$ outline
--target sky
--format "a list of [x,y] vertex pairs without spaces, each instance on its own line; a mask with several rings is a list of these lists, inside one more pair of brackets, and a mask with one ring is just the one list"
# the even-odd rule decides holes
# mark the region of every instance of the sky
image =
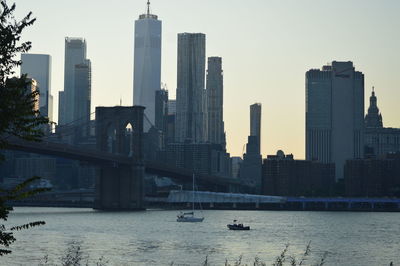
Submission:
[[[275,154],[278,149],[291,153],[298,159],[305,159],[305,72],[313,68],[319,68],[331,61],[353,61],[356,70],[365,73],[365,109],[367,110],[372,89],[374,85],[385,127],[400,127],[400,0],[338,0],[334,1],[306,0],[151,0],[151,11],[162,19],[162,82],[166,84],[171,98],[175,98],[177,65],[177,34],[183,32],[200,32],[206,34],[206,56],[222,56],[224,75],[224,117],[228,151],[233,156],[241,156],[249,134],[249,106],[256,102],[262,103],[262,155]],[[38,21],[23,33],[23,39],[32,41],[33,47],[30,52],[52,55],[52,93],[54,97],[54,114],[57,119],[58,107],[58,91],[63,90],[64,58],[64,37],[84,37],[87,42],[87,54],[92,63],[92,111],[98,106],[110,106],[119,105],[122,98],[122,105],[131,105],[133,89],[133,46],[134,22],[146,9],[146,0],[7,0],[17,4],[16,16],[20,18],[31,10]]]

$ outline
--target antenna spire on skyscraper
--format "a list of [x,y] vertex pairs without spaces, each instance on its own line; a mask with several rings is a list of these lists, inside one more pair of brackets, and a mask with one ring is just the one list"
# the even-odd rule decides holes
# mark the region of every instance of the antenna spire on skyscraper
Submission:
[[150,1],[148,0],[147,3],[147,15],[151,14],[150,13]]

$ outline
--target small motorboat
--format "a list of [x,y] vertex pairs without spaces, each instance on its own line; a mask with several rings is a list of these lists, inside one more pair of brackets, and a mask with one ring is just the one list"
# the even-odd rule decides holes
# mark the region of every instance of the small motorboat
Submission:
[[240,223],[236,223],[236,220],[234,220],[234,224],[229,224],[226,226],[230,229],[228,230],[250,230],[250,226],[244,226],[244,225]]

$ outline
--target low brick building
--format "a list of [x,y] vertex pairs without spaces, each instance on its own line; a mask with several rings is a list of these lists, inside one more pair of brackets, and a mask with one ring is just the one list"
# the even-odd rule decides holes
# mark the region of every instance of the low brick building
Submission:
[[345,191],[347,196],[354,197],[386,197],[384,196],[393,197],[400,197],[400,152],[385,155],[374,158],[350,160],[347,161],[344,169],[345,179]]
[[331,196],[335,182],[335,168],[334,164],[326,164],[315,161],[297,160],[294,159],[292,154],[286,155],[281,151],[277,151],[277,155],[270,155],[265,159],[263,160],[262,171],[262,194],[267,195],[292,196]]

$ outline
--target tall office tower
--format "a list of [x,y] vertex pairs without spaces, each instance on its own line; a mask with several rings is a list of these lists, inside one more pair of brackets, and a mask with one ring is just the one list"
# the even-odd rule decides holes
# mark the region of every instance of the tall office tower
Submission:
[[309,70],[306,74],[306,160],[316,160],[326,163],[335,163],[336,179],[343,178],[343,169],[346,159],[363,158],[364,129],[364,77],[363,73],[356,71],[352,62],[339,62],[333,61],[331,65],[323,66],[321,70],[315,69]]
[[87,59],[83,63],[75,65],[74,82],[74,100],[75,106],[73,116],[73,121],[81,125],[77,130],[78,130],[76,137],[86,137],[89,135],[90,123],[91,95],[91,61]]
[[161,88],[161,44],[162,24],[156,15],[150,13],[150,3],[148,0],[147,5],[147,13],[140,15],[138,20],[135,21],[134,61],[133,104],[146,107],[145,114],[153,125],[155,121],[155,101],[154,103],[155,92]]
[[163,89],[162,89],[155,92],[155,124],[154,124],[157,129],[163,131],[165,134],[166,130],[166,121],[168,113],[168,91]]
[[207,113],[208,119],[208,141],[213,144],[219,144],[225,149],[226,144],[224,128],[223,113],[223,78],[222,61],[221,57],[209,57],[208,59],[207,82],[206,87],[208,111]]
[[[81,38],[71,38],[67,37],[65,40],[65,55],[64,78],[64,102],[65,106],[60,106],[59,108],[65,111],[61,120],[59,118],[59,125],[70,123],[74,121],[74,115],[76,107],[75,96],[76,92],[75,85],[75,66],[80,64],[84,64],[86,59],[86,41]],[[63,124],[60,123],[62,120]]]
[[207,141],[207,128],[205,84],[205,34],[199,33],[182,33],[178,35],[178,56],[177,69],[176,124],[175,137],[177,142],[201,143]]
[[176,100],[174,99],[169,99],[168,102],[168,115],[175,115],[176,113]]
[[250,105],[250,136],[255,136],[257,137],[258,145],[258,153],[261,153],[261,103],[256,103],[252,105]]
[[20,74],[27,74],[31,78],[35,79],[37,83],[38,88],[40,92],[39,108],[41,115],[48,117],[50,121],[53,121],[52,105],[51,84],[51,56],[46,54],[21,54],[21,58],[22,64]]
[[256,190],[257,194],[261,190],[262,158],[260,151],[259,141],[257,136],[248,136],[248,141],[246,145],[246,152],[243,156],[243,161],[240,167],[240,178],[246,182],[249,185],[253,186]]
[[65,96],[65,92],[63,91],[59,91],[59,99],[58,104],[59,108],[58,109],[58,125],[62,125],[66,124],[65,119],[67,118],[65,117],[66,111]]
[[374,86],[372,90],[372,94],[370,97],[370,106],[369,106],[367,115],[365,117],[365,127],[368,128],[383,128],[382,116],[377,105],[377,98],[375,95]]

